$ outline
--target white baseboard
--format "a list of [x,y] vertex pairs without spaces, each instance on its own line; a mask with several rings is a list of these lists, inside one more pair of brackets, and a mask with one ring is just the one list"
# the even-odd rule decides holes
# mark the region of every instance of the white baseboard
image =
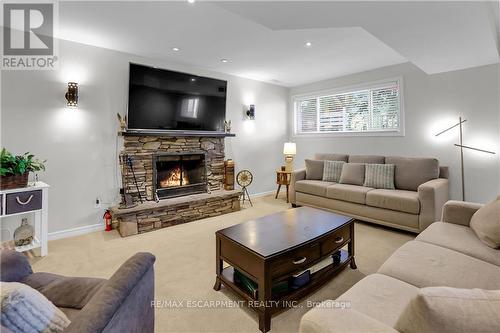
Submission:
[[99,231],[101,231],[105,229],[105,227],[103,223],[98,223],[100,224],[97,224],[85,226],[75,228],[52,232],[48,234],[48,239],[49,241],[54,240],[65,238],[72,237],[85,234],[92,232]]
[[276,193],[275,192],[274,190],[270,190],[272,191],[261,192],[253,194],[250,194],[250,197],[253,198],[257,198],[265,196],[272,194]]

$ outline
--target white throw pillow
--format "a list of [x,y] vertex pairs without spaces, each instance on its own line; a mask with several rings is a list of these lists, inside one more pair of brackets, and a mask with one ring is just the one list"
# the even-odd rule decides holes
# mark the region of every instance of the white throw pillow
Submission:
[[420,289],[419,293],[412,299],[397,321],[395,328],[399,331],[405,333],[471,333],[475,332],[488,333],[496,333],[500,332],[500,290],[491,291],[478,289],[463,289],[447,287],[429,287]]
[[33,332],[41,332],[46,333],[61,332],[71,323],[67,316],[38,291],[24,284],[15,282],[0,282],[1,296],[1,325],[16,333]]

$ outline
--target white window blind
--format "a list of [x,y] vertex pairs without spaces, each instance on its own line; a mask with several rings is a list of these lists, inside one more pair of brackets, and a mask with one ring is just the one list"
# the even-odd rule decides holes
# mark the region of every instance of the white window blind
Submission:
[[399,81],[395,80],[372,85],[368,88],[360,88],[338,93],[309,95],[294,98],[295,122],[295,134],[348,133],[379,132],[399,132],[401,128],[400,90]]

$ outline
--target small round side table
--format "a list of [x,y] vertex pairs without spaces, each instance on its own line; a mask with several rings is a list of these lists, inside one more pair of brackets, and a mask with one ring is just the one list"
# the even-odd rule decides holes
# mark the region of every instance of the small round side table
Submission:
[[286,186],[286,201],[288,204],[289,200],[289,187],[291,179],[291,172],[289,171],[276,170],[276,173],[277,177],[276,182],[278,186],[275,198],[277,199],[282,185]]

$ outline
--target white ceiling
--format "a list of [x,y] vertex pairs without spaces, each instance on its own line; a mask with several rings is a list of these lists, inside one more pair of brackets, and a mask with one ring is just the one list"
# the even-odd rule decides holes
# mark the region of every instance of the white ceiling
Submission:
[[[59,4],[60,38],[150,57],[164,59],[207,69],[288,86],[292,86],[410,61],[429,74],[472,67],[499,62],[497,30],[492,3],[472,2],[281,2],[222,2],[214,3],[198,1],[189,5],[187,1],[167,2],[71,2]],[[312,48],[305,47],[305,41],[312,41]],[[172,52],[172,47],[180,47],[180,52]],[[221,58],[229,59],[229,63],[220,63]]]

